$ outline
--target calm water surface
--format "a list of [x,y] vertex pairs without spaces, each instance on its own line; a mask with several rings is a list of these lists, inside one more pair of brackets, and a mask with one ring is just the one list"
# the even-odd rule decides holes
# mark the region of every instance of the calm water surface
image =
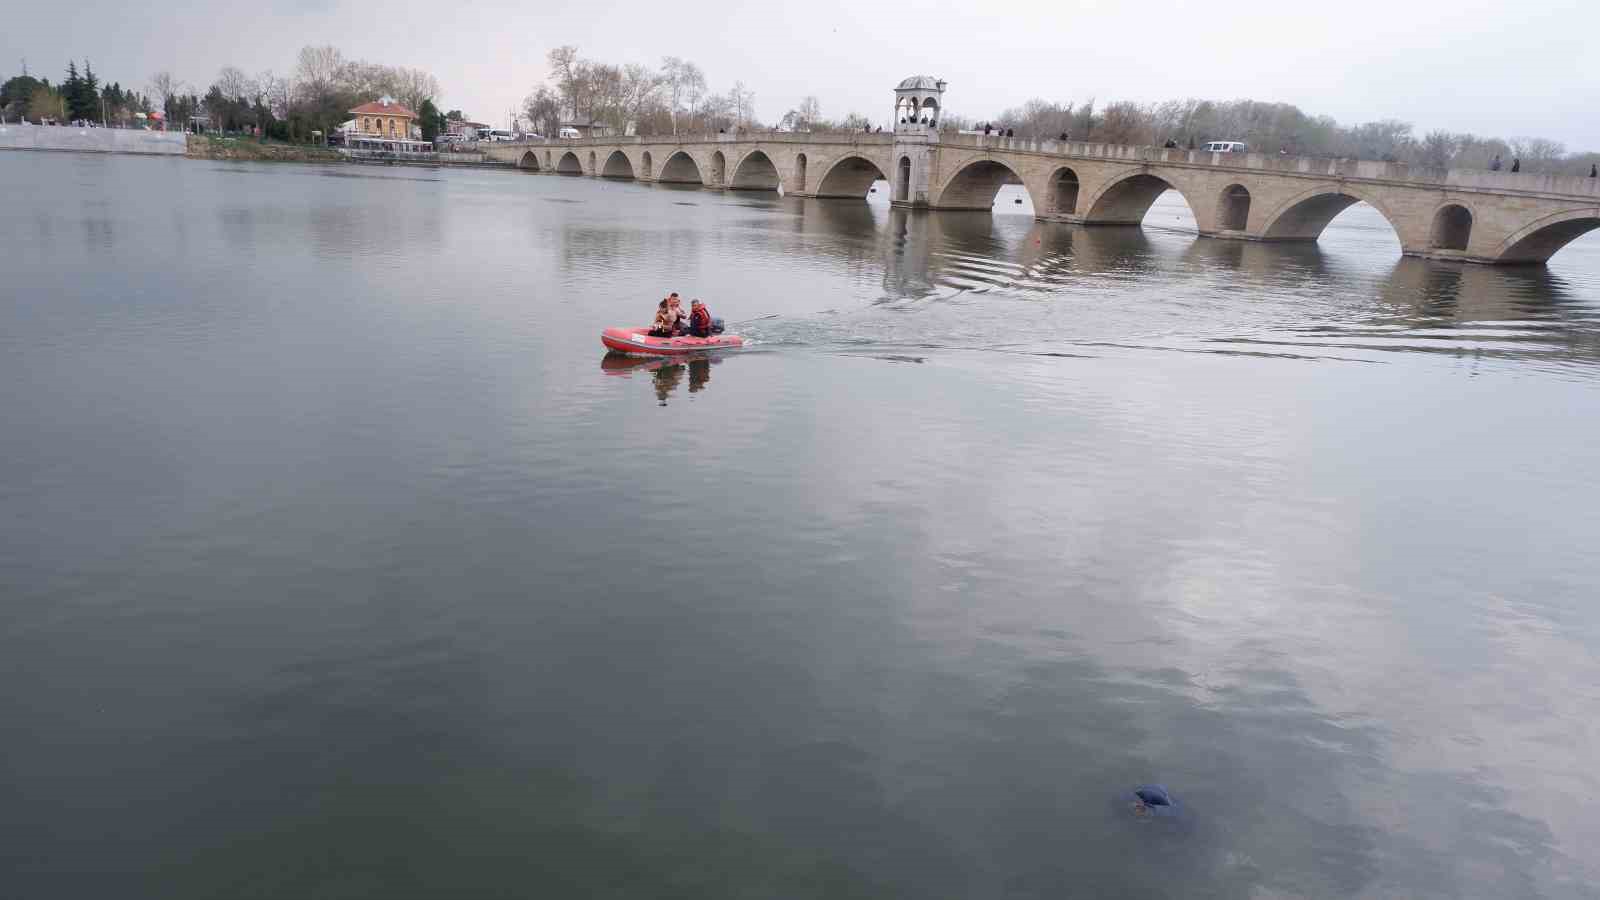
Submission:
[[[247,165],[9,153],[0,174],[0,898],[775,897],[1600,897],[1600,610],[1600,237],[1571,245],[1546,268],[1514,271],[1404,260],[1385,221],[1359,206],[1304,248],[1199,240],[1174,194],[1136,230],[1040,225],[1005,191],[993,214],[904,215],[880,202],[807,201],[481,171]],[[756,344],[740,355],[676,366],[604,359],[596,335],[606,325],[644,322],[665,290],[703,297]],[[1118,795],[1154,780],[1184,804],[1178,819],[1136,822]]]

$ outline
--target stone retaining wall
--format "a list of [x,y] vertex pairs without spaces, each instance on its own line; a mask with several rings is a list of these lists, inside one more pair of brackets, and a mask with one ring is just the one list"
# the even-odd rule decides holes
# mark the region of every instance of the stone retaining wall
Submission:
[[0,149],[93,152],[170,155],[183,155],[186,150],[186,135],[182,133],[121,129],[6,124],[0,126]]

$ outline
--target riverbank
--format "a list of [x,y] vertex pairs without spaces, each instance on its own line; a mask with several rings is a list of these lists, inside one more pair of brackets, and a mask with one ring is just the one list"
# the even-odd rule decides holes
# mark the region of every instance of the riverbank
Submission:
[[336,150],[318,146],[271,142],[265,143],[248,138],[217,137],[205,135],[189,135],[186,156],[195,159],[305,162],[340,162],[345,160]]

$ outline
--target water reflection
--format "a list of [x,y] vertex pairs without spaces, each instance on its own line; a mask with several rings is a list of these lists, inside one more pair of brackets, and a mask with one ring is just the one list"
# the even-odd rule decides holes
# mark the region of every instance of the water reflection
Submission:
[[703,391],[709,384],[712,364],[721,362],[721,358],[712,354],[689,354],[681,357],[663,358],[640,357],[608,351],[601,359],[601,370],[607,374],[628,376],[636,372],[650,372],[655,393],[660,406],[667,406],[669,399],[680,386],[687,374],[687,390],[690,395]]

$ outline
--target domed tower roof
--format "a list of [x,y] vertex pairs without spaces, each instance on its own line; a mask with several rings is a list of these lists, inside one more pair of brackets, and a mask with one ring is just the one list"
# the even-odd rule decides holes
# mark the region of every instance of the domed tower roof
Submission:
[[931,76],[922,75],[907,77],[899,83],[896,90],[942,90],[939,80]]

